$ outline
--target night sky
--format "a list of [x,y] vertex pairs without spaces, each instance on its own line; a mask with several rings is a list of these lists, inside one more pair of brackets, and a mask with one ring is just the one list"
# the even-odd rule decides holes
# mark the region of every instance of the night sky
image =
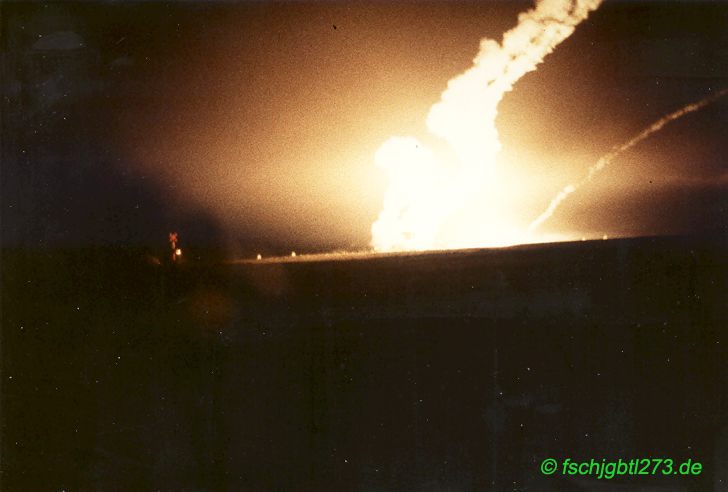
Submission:
[[[2,246],[36,248],[109,244],[154,246],[165,243],[167,232],[177,230],[187,245],[227,248],[236,254],[366,249],[387,183],[372,159],[379,145],[391,135],[424,135],[426,113],[453,76],[469,67],[481,37],[499,39],[529,2],[276,3],[258,2],[115,2],[2,3],[3,104],[2,109]],[[608,0],[537,69],[520,80],[502,102],[498,120],[506,178],[514,190],[513,206],[534,218],[569,180],[578,180],[603,153],[625,141],[664,114],[728,86],[728,2],[632,2]],[[725,231],[728,206],[728,97],[671,125],[618,160],[588,186],[574,195],[548,224],[548,230],[581,235],[635,235]]]

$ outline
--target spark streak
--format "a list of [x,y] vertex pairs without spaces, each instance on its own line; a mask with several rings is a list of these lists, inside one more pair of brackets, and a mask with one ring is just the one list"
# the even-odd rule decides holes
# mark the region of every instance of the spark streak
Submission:
[[567,197],[588,183],[616,158],[663,128],[667,124],[684,116],[702,109],[728,94],[728,88],[724,88],[716,93],[708,96],[697,102],[689,104],[665,116],[653,123],[627,142],[614,148],[589,168],[586,176],[576,184],[570,184],[563,188],[551,201],[546,210],[535,219],[529,226],[529,230],[534,230],[551,217],[556,210]]

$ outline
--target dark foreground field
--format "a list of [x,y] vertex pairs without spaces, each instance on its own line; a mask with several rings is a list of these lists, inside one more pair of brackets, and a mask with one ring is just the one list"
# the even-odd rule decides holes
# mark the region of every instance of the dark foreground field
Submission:
[[[305,263],[155,265],[139,251],[119,249],[43,252],[3,251],[2,301],[2,490],[365,490],[555,490],[728,490],[728,241],[720,237],[617,240],[490,250]],[[578,460],[653,457],[702,462],[702,475],[612,478],[542,476],[538,466],[547,457]]]

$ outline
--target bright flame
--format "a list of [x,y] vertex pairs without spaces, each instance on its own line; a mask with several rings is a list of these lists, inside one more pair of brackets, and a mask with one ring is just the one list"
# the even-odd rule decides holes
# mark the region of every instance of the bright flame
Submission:
[[496,160],[501,147],[495,123],[498,105],[503,97],[522,76],[531,71],[595,9],[600,5],[602,0],[539,0],[534,8],[520,15],[518,25],[504,34],[502,43],[487,39],[482,40],[472,67],[450,81],[439,102],[432,107],[427,119],[428,130],[449,144],[457,159],[455,163],[444,164],[414,138],[393,137],[382,145],[376,155],[376,163],[388,173],[389,181],[382,211],[372,227],[372,246],[379,251],[440,249],[502,245],[534,241],[527,228],[516,228],[497,207],[499,192],[496,171]]
[[178,247],[175,251],[175,255],[177,256],[181,256],[182,254],[182,250],[179,248]]

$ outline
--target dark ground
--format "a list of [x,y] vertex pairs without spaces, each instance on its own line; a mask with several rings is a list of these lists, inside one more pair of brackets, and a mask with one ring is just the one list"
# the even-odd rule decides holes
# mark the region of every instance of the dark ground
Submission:
[[[315,263],[154,265],[140,250],[110,248],[45,252],[3,250],[2,319],[2,490],[551,490],[725,490],[728,485],[728,241],[724,236],[617,240]],[[605,480],[541,475],[538,465],[547,457],[578,460],[659,457],[700,461],[705,469],[699,477],[636,477]]]

